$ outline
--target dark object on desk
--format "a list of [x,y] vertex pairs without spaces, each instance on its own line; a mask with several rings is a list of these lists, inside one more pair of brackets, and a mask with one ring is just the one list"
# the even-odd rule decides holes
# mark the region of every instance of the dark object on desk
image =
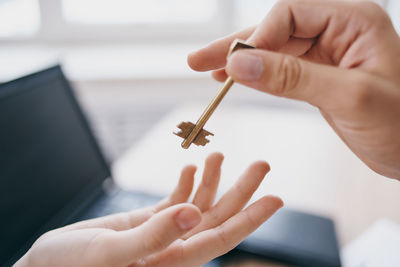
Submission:
[[82,219],[91,218],[142,207],[159,201],[159,197],[137,192],[119,190],[114,184],[108,164],[74,95],[73,90],[63,74],[58,66],[0,85],[0,236],[0,266],[10,266],[25,253],[36,239],[45,232]]
[[280,210],[258,229],[237,247],[232,253],[239,255],[242,251],[247,256],[252,254],[256,256],[261,256],[267,259],[272,259],[283,263],[292,264],[296,266],[304,266],[311,267],[315,266],[334,267],[340,267],[341,265],[337,240],[333,220],[326,218],[284,208]]

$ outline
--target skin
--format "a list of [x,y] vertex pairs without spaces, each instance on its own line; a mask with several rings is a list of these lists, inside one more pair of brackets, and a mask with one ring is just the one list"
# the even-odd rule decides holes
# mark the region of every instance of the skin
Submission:
[[187,166],[182,170],[179,183],[171,195],[153,207],[108,216],[80,222],[50,231],[39,238],[25,255],[16,263],[16,267],[55,266],[187,266],[199,266],[227,252],[233,248],[264,222],[284,204],[279,198],[271,196],[264,196],[242,210],[260,184],[270,168],[266,162],[260,161],[253,163],[248,168],[232,187],[215,205],[214,202],[220,177],[221,166],[224,156],[220,153],[213,153],[206,160],[202,181],[197,190],[191,203],[186,203],[192,191],[196,166]]
[[[365,164],[377,173],[400,180],[400,39],[393,27],[389,18],[382,8],[372,2],[352,1],[287,0],[278,2],[266,17],[257,27],[253,27],[215,41],[203,48],[190,54],[187,62],[196,71],[213,71],[214,78],[219,81],[225,80],[228,74],[237,82],[252,88],[274,95],[304,101],[318,108],[322,115],[342,140]],[[226,59],[229,46],[235,38],[243,39],[259,48],[254,50],[239,50]]]

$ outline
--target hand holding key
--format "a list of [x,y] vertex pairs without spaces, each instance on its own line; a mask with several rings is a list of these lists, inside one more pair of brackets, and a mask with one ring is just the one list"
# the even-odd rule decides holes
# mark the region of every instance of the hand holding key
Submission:
[[[388,16],[380,6],[371,2],[363,1],[327,1],[285,0],[277,3],[263,21],[257,26],[218,40],[189,56],[188,62],[193,69],[201,71],[214,70],[213,75],[216,79],[222,81],[229,75],[237,82],[264,92],[279,96],[305,101],[317,107],[326,120],[339,136],[358,157],[372,169],[380,174],[400,180],[400,39]],[[227,61],[225,51],[235,37],[245,39],[255,45],[257,49],[237,51]]]
[[[186,149],[193,143],[197,145],[205,146],[209,141],[206,137],[210,135],[213,136],[212,133],[207,131],[203,128],[206,123],[229,90],[234,82],[232,78],[228,77],[225,82],[223,86],[220,90],[217,95],[212,101],[203,113],[199,119],[196,124],[189,122],[183,122],[178,125],[178,127],[181,130],[177,133],[173,133],[183,138],[182,147]],[[254,46],[247,44],[243,41],[236,39],[231,45],[229,50],[228,55],[229,56],[235,51],[239,49],[250,48],[254,48]]]

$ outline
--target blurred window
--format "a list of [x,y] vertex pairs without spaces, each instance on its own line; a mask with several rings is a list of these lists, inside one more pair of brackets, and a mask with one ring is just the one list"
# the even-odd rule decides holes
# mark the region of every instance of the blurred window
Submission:
[[200,23],[210,21],[216,15],[217,9],[217,0],[133,0],[62,0],[63,14],[67,21],[75,23],[92,24],[143,24],[174,23]]
[[400,35],[400,1],[398,0],[388,0],[386,7],[387,10],[391,18],[395,28],[396,29],[398,34]]
[[236,30],[248,27],[252,25],[257,25],[266,15],[277,1],[278,0],[253,0],[251,1],[247,0],[235,0],[235,15],[234,26]]
[[25,37],[34,35],[38,31],[40,26],[40,22],[39,7],[37,0],[0,0],[0,37],[6,38],[9,37]]
[[[249,26],[258,24],[278,0],[139,0],[0,0],[0,40],[24,40],[28,39],[45,40],[63,40],[72,41],[93,40],[99,41],[108,40],[116,41],[141,40],[171,40],[175,41],[188,40],[210,40],[229,33]],[[395,25],[399,28],[399,23],[400,14],[397,0],[374,0],[387,7]]]

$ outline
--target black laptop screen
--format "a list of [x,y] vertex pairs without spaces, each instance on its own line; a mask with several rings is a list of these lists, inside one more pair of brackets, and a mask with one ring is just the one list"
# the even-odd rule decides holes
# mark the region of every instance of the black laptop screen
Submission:
[[73,96],[70,88],[59,67],[56,67],[0,86],[0,266],[25,243],[59,211],[85,188],[96,181],[100,182],[109,176],[109,170],[97,146]]

